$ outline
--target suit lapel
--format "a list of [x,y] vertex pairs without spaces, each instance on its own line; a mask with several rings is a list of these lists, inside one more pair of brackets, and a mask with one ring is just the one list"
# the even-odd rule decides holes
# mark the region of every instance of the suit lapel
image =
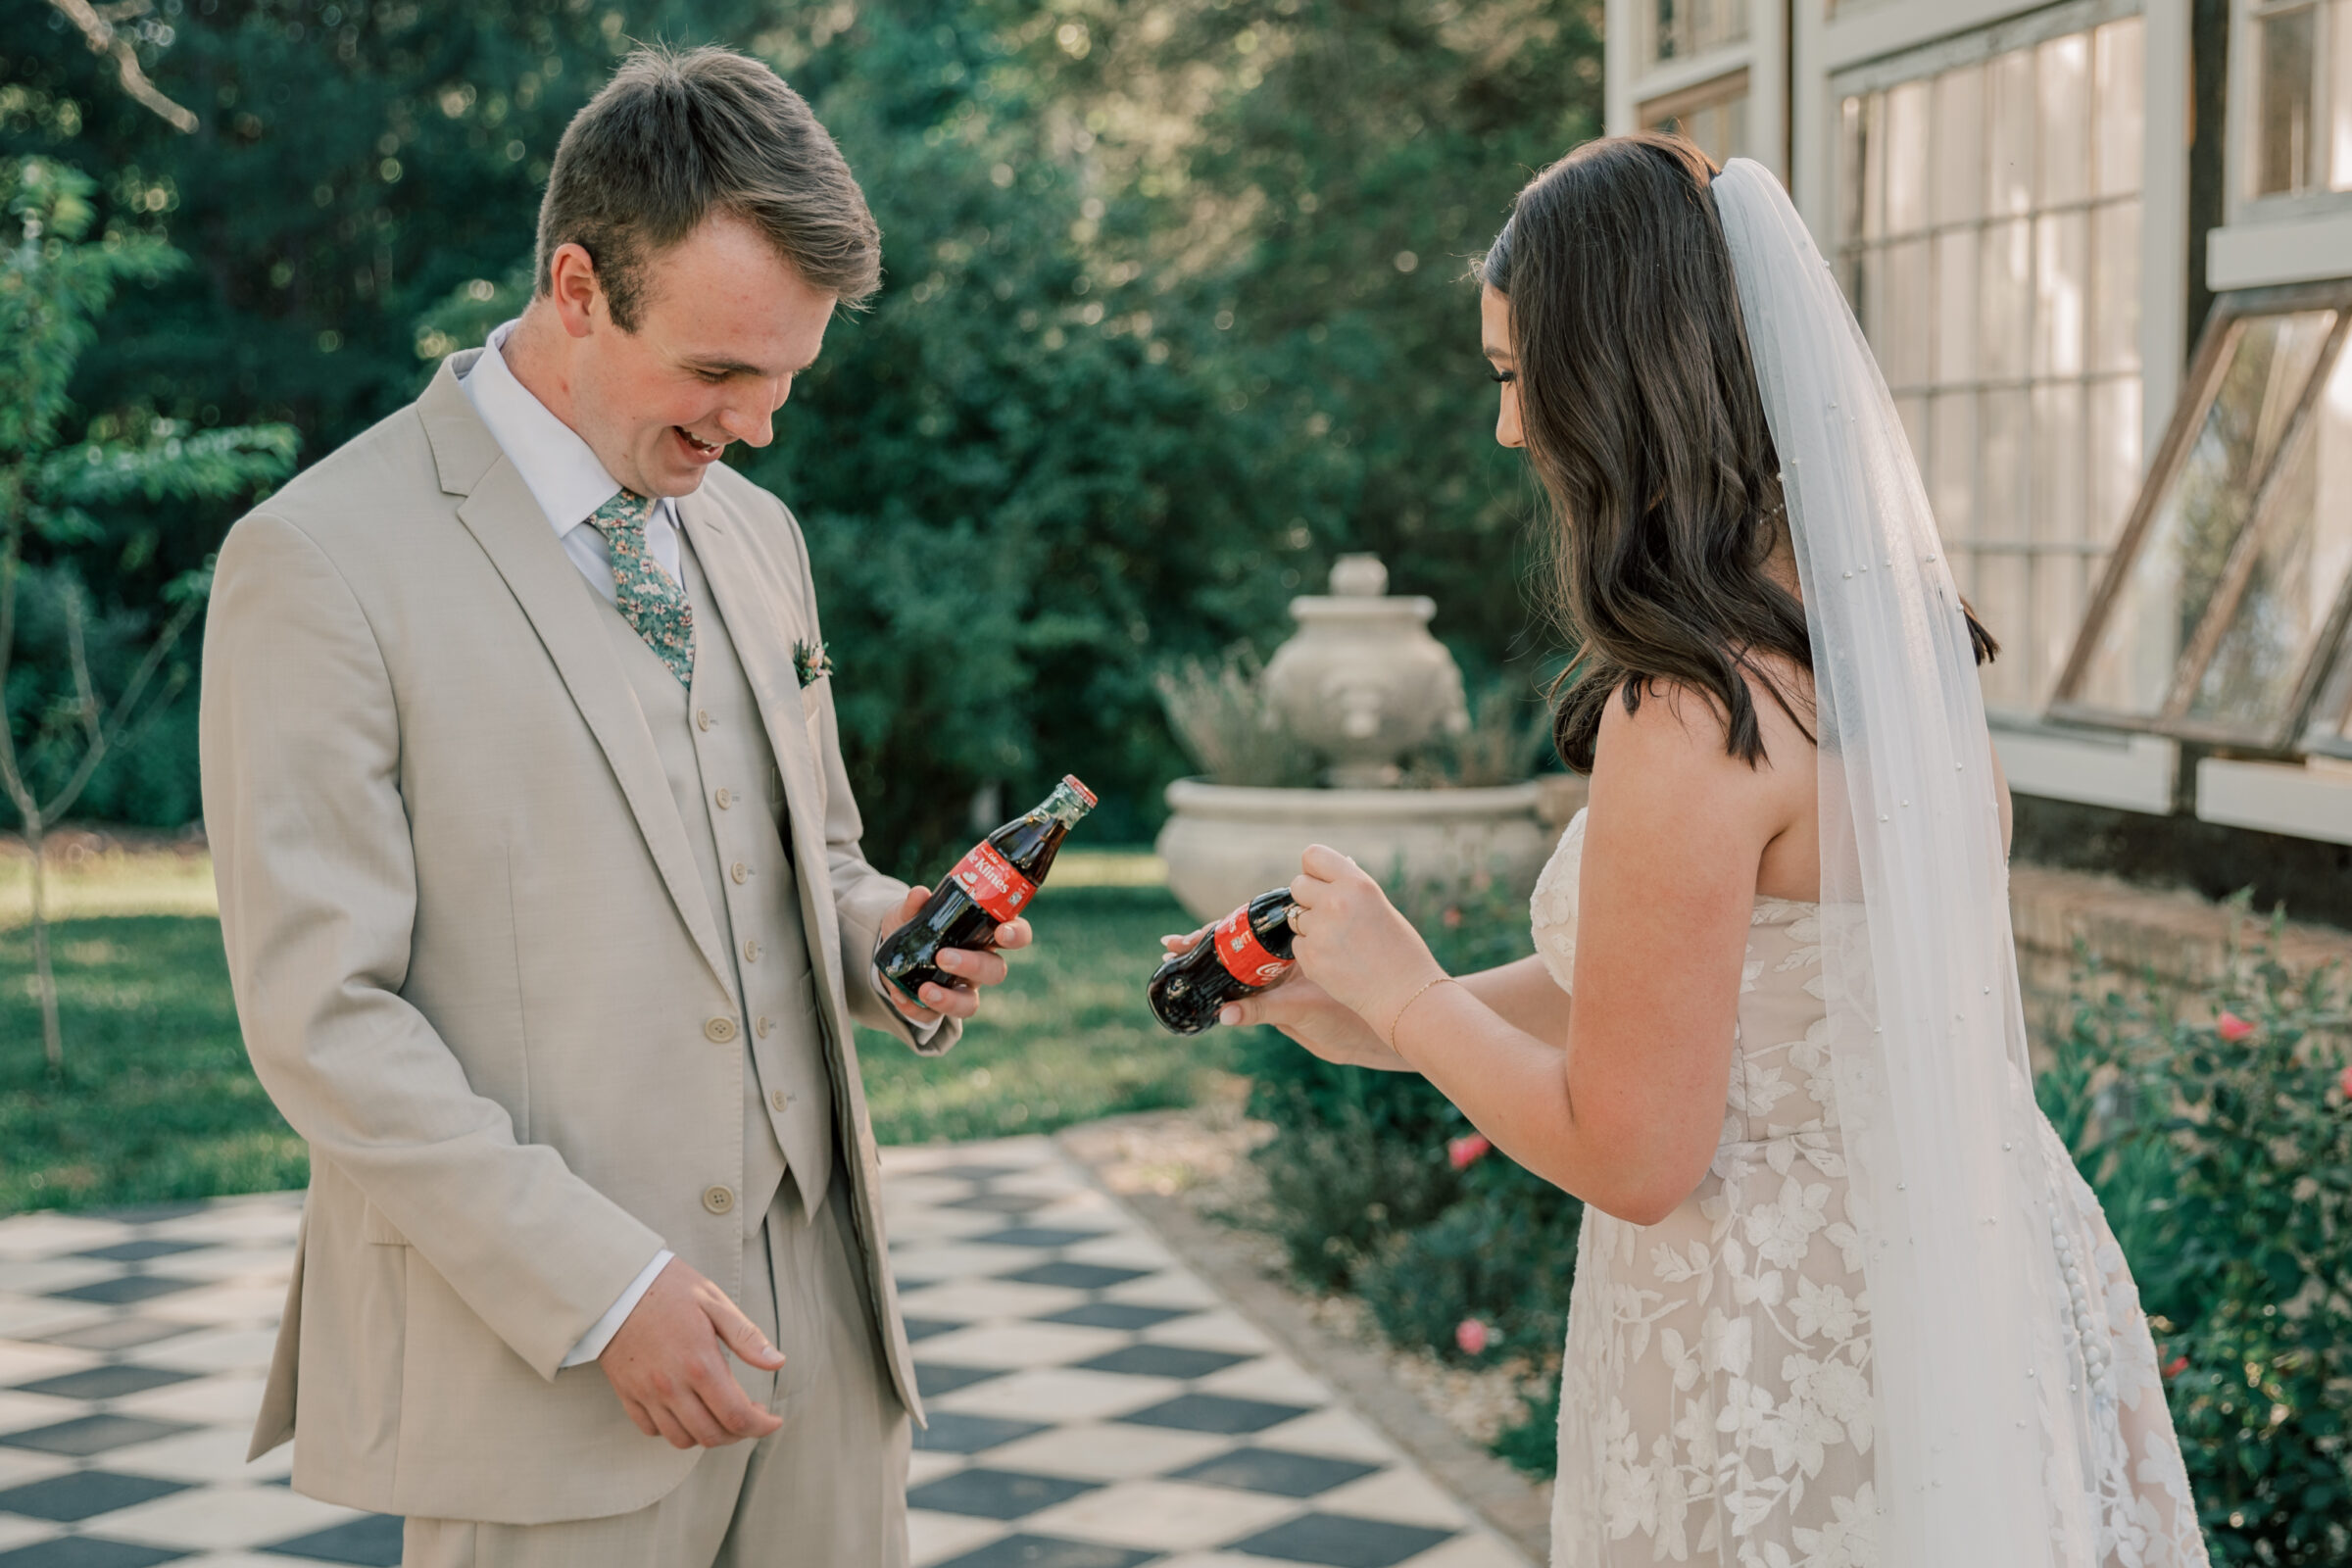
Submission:
[[811,956],[820,997],[838,1034],[849,1016],[839,990],[841,963],[839,928],[833,913],[823,803],[817,784],[818,760],[809,741],[786,624],[778,607],[789,600],[763,593],[756,564],[739,535],[740,525],[707,484],[678,502],[678,512],[755,699],[782,779],[804,924],[818,949]]
[[695,868],[685,831],[655,744],[582,580],[516,469],[500,455],[472,486],[457,513],[502,576],[529,621],[603,751],[679,913],[721,987],[732,990],[713,913]]

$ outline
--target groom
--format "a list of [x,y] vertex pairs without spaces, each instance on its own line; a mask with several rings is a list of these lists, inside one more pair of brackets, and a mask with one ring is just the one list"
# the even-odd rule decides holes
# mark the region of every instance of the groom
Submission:
[[562,138],[541,212],[534,299],[485,349],[449,358],[420,399],[323,461],[236,526],[220,554],[203,662],[204,803],[239,1015],[259,1077],[313,1153],[303,1240],[253,1451],[298,1438],[293,1484],[318,1498],[405,1516],[409,1568],[904,1564],[909,1413],[920,1410],[884,1250],[875,1157],[852,1026],[887,1028],[923,1054],[947,1050],[1004,960],[973,952],[941,960],[958,980],[902,1012],[874,977],[870,955],[924,895],[869,867],[842,761],[807,551],[791,513],[718,461],[733,441],[764,446],[795,375],[814,361],[831,313],[876,286],[879,234],[848,167],[804,101],[763,67],[731,52],[633,55]]

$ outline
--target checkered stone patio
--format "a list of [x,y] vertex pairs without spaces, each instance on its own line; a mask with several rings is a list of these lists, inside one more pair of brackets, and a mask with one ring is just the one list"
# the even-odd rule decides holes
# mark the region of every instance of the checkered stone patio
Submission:
[[[910,1479],[910,1529],[916,1568],[1526,1568],[1526,1563],[1217,1297],[1043,1138],[883,1152],[894,1262],[932,1425],[918,1436]],[[288,1449],[249,1466],[242,1459],[273,1341],[299,1211],[298,1195],[271,1195],[96,1216],[29,1215],[0,1221],[0,1568],[138,1568],[166,1562],[220,1568],[398,1563],[400,1522],[313,1501],[290,1491]]]

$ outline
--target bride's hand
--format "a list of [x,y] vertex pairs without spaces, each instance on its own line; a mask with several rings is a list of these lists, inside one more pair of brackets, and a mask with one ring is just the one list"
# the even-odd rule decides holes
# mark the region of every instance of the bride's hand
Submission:
[[1392,1050],[1379,1033],[1417,991],[1445,974],[1419,934],[1392,904],[1377,882],[1348,858],[1319,843],[1308,848],[1301,857],[1301,873],[1290,886],[1298,906],[1291,920],[1296,934],[1293,950],[1303,973],[1333,999],[1357,1013],[1388,1053]]
[[[1262,1025],[1273,1027],[1315,1055],[1336,1064],[1391,1071],[1409,1071],[1411,1066],[1394,1053],[1353,1010],[1340,1004],[1311,979],[1295,970],[1288,977],[1262,993],[1226,1004],[1219,1011],[1218,1022],[1228,1026]],[[1210,932],[1206,926],[1187,935],[1162,937],[1162,945],[1170,954],[1187,952]]]

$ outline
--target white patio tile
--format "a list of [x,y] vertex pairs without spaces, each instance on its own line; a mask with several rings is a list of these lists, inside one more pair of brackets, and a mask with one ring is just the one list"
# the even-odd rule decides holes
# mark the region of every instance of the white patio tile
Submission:
[[1407,1568],[1533,1568],[1529,1558],[1512,1546],[1485,1531],[1473,1531],[1457,1537],[1408,1560]]
[[1330,1396],[1327,1387],[1287,1359],[1273,1354],[1229,1367],[1201,1379],[1197,1386],[1203,1391],[1234,1396],[1291,1403],[1323,1404]]
[[7,1551],[57,1538],[65,1534],[64,1529],[55,1523],[0,1513],[0,1551]]
[[1090,1298],[1087,1292],[1059,1287],[1031,1285],[1000,1280],[951,1280],[901,1292],[902,1306],[909,1314],[964,1322],[1027,1319],[1041,1317],[1082,1304]]
[[1018,1269],[1026,1263],[1045,1260],[1035,1249],[973,1246],[957,1244],[895,1249],[890,1255],[893,1275],[911,1289],[913,1282],[934,1283],[945,1280],[979,1279]]
[[1191,1308],[1207,1308],[1223,1305],[1222,1301],[1204,1282],[1186,1272],[1169,1270],[1110,1287],[1102,1294],[1105,1299],[1135,1304]]
[[272,1360],[278,1331],[274,1327],[201,1329],[142,1348],[135,1353],[141,1362],[199,1372],[267,1372]]
[[1328,1406],[1258,1433],[1253,1440],[1258,1446],[1389,1464],[1400,1463],[1402,1458],[1395,1446],[1351,1413]]
[[99,1516],[93,1527],[109,1537],[155,1545],[213,1550],[263,1545],[363,1517],[352,1510],[307,1497],[283,1487],[227,1485],[196,1489]]
[[151,1419],[213,1425],[250,1424],[262,1404],[266,1377],[248,1374],[221,1374],[127,1396],[112,1401],[115,1410]]
[[0,1388],[76,1372],[98,1364],[104,1359],[92,1352],[46,1345],[13,1341],[0,1341]]
[[1022,1323],[991,1323],[926,1339],[916,1346],[917,1357],[925,1361],[984,1367],[1021,1368],[1065,1365],[1112,1350],[1129,1342],[1129,1336],[1118,1332],[1068,1325]]
[[0,1259],[0,1291],[25,1297],[42,1297],[115,1278],[127,1271],[122,1262],[60,1255],[55,1257],[20,1257]]
[[33,1450],[0,1446],[0,1490],[42,1480],[77,1468],[77,1460]]
[[1004,1522],[917,1508],[907,1512],[911,1568],[926,1568],[1009,1533],[1009,1527]]
[[1267,1354],[1275,1348],[1266,1335],[1253,1324],[1230,1309],[1215,1308],[1171,1319],[1144,1330],[1142,1337],[1150,1342],[1250,1354]]
[[1109,1266],[1161,1270],[1176,1267],[1176,1259],[1166,1249],[1148,1237],[1130,1229],[1105,1235],[1099,1239],[1073,1245],[1061,1254],[1071,1260]]
[[53,1257],[118,1244],[134,1238],[132,1229],[116,1221],[47,1212],[38,1212],[13,1216],[0,1223],[0,1258],[19,1259]]
[[1143,1549],[1168,1550],[1205,1547],[1241,1538],[1305,1511],[1300,1500],[1230,1489],[1150,1480],[1118,1483],[1032,1514],[1022,1521],[1023,1530]]
[[1461,1530],[1469,1523],[1459,1503],[1415,1469],[1400,1467],[1347,1483],[1316,1497],[1316,1506],[1324,1510],[1399,1523]]
[[1235,1446],[1232,1437],[1122,1424],[1076,1424],[1056,1427],[988,1451],[989,1465],[1103,1481],[1118,1481],[1158,1476],[1194,1464]]
[[87,1401],[11,1391],[0,1391],[0,1435],[12,1434],[72,1419],[91,1411]]
[[21,1297],[0,1292],[0,1338],[19,1340],[35,1339],[63,1333],[104,1322],[116,1314],[114,1308],[87,1302]]
[[967,1456],[931,1449],[917,1448],[912,1451],[909,1458],[908,1487],[912,1489],[963,1468],[970,1462]]
[[249,1464],[245,1457],[251,1442],[250,1420],[219,1425],[111,1451],[107,1464],[141,1474],[199,1484],[273,1481],[289,1475],[292,1467],[292,1446],[281,1446]]
[[286,1285],[281,1282],[268,1285],[225,1284],[160,1298],[142,1304],[140,1309],[145,1315],[203,1325],[272,1325],[281,1317],[286,1298]]
[[1044,1369],[1016,1373],[961,1390],[931,1402],[936,1408],[1054,1423],[1101,1419],[1141,1409],[1181,1393],[1184,1385],[1175,1379],[1127,1376],[1071,1369]]

